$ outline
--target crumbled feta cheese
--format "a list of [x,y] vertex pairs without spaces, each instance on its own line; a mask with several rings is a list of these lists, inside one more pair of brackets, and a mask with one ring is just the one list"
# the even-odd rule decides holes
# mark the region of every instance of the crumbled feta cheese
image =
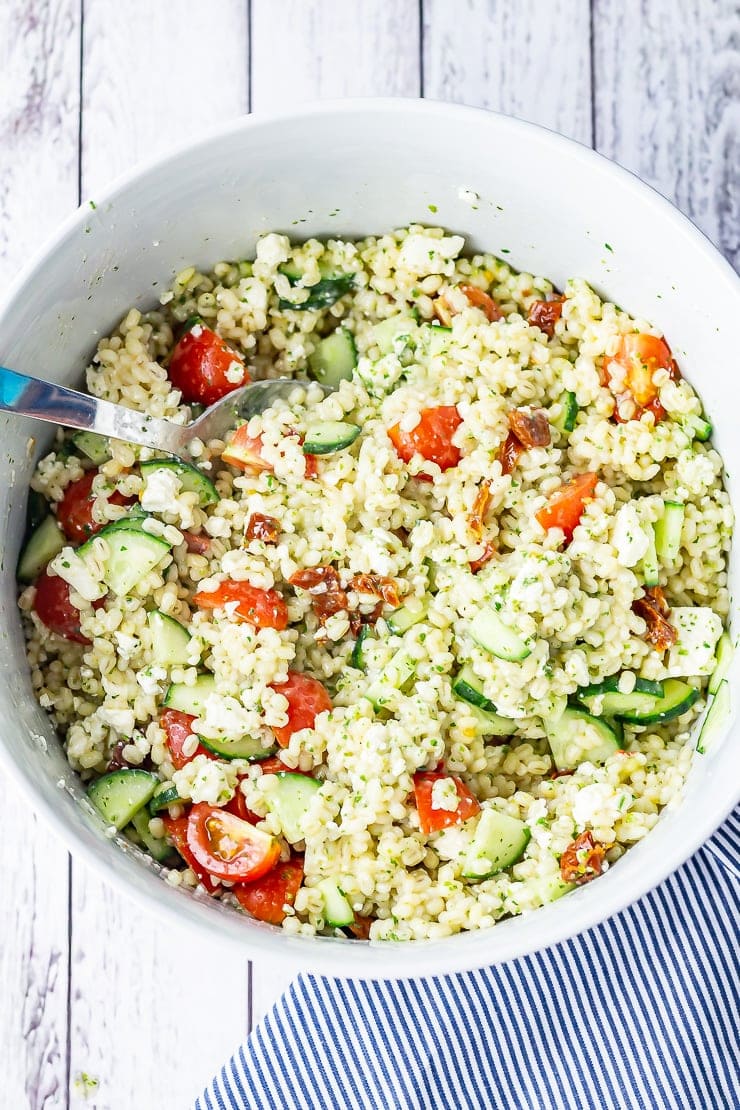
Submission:
[[162,684],[167,678],[167,672],[165,668],[158,666],[151,666],[142,671],[137,674],[137,681],[144,693],[148,695],[152,695],[156,696],[162,693]]
[[97,712],[98,719],[104,724],[108,725],[120,734],[129,734],[134,731],[135,723],[135,716],[133,710],[128,708],[109,708],[102,706]]
[[209,695],[205,701],[203,714],[192,724],[196,731],[207,738],[219,738],[238,739],[253,732],[260,724],[259,717],[254,711],[245,709],[235,697],[223,696],[214,693]]
[[454,779],[450,777],[435,780],[432,787],[431,798],[431,808],[434,810],[444,810],[450,812],[456,812],[459,806],[459,797]]
[[649,538],[647,528],[643,522],[637,508],[629,502],[620,508],[616,515],[612,538],[612,542],[617,552],[618,560],[623,567],[634,567],[643,557],[647,551],[649,544]]
[[225,373],[226,379],[232,384],[240,384],[244,379],[245,369],[242,363],[236,360],[231,363]]
[[171,469],[164,467],[152,471],[146,478],[141,496],[141,505],[144,510],[150,512],[171,512],[175,502],[182,488],[181,480]]
[[605,826],[610,827],[631,808],[634,798],[628,790],[618,790],[609,783],[596,782],[581,788],[576,795],[573,807],[573,818],[577,826]]
[[288,236],[272,233],[268,233],[259,239],[256,246],[256,260],[266,266],[274,269],[288,260],[290,247]]
[[237,783],[237,771],[231,764],[211,759],[204,755],[198,755],[183,768],[173,773],[172,780],[182,801],[190,800],[194,803],[204,802],[214,805],[221,805],[230,800],[234,793]]
[[228,538],[231,534],[231,523],[225,518],[217,515],[213,515],[206,521],[204,526],[206,531],[210,535],[215,538]]
[[460,236],[451,236],[439,238],[424,234],[412,233],[404,240],[399,253],[399,267],[417,275],[440,274],[451,274],[454,268],[452,260],[456,258],[464,246],[464,238]]
[[60,553],[50,562],[49,569],[65,581],[85,600],[91,602],[103,597],[107,593],[107,588],[92,572],[90,566],[70,547],[64,547]]
[[717,643],[722,633],[722,621],[718,614],[708,607],[695,606],[671,607],[670,621],[678,632],[678,640],[669,650],[666,673],[672,677],[691,677],[711,674],[715,667],[715,655]]

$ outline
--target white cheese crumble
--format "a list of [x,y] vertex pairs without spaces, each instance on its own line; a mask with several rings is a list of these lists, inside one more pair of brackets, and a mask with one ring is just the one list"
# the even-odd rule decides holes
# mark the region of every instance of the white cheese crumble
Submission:
[[50,562],[49,569],[65,581],[86,601],[91,602],[97,600],[106,594],[107,588],[93,573],[85,561],[70,547],[64,547],[60,553]]
[[288,260],[290,248],[289,240],[287,236],[274,233],[268,233],[259,239],[256,246],[256,260],[266,266],[274,269]]
[[627,790],[616,790],[611,784],[598,782],[581,788],[576,795],[573,806],[573,818],[577,826],[612,826],[631,806],[634,800],[633,795]]
[[690,606],[684,607],[672,607],[669,619],[678,633],[678,640],[670,649],[667,662],[666,675],[673,677],[691,677],[711,674],[715,667],[715,656],[717,643],[722,633],[722,620],[710,607]]
[[144,510],[150,512],[168,512],[172,510],[178,495],[181,491],[182,485],[180,478],[171,470],[167,468],[154,470],[147,476],[141,496],[141,505]]
[[173,773],[172,780],[182,801],[192,800],[193,803],[205,802],[214,805],[221,805],[230,800],[234,793],[237,783],[237,770],[231,765],[224,762],[212,760],[204,755],[198,755],[183,768]]
[[110,708],[103,706],[97,712],[98,719],[103,723],[108,725],[120,734],[129,734],[134,731],[135,723],[135,717],[132,709]]
[[399,267],[417,275],[444,274],[451,274],[454,268],[453,261],[464,247],[464,238],[460,236],[437,237],[413,232],[404,241],[399,252]]
[[159,696],[162,692],[162,684],[167,678],[167,673],[166,669],[160,666],[151,666],[142,671],[137,674],[137,682],[145,694]]
[[618,560],[623,567],[634,567],[644,557],[649,545],[649,538],[647,528],[643,522],[637,508],[631,503],[627,503],[620,508],[616,515],[612,538],[612,542],[617,552]]
[[459,806],[459,797],[454,779],[450,777],[436,780],[432,786],[431,799],[431,808],[434,810],[444,810],[450,812],[456,812]]
[[244,380],[245,369],[242,363],[235,361],[231,363],[225,373],[226,379],[232,384],[239,384]]

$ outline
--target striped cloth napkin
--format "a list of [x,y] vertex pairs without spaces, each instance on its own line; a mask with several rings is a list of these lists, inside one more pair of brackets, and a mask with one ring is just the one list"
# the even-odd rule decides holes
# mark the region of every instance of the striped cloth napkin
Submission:
[[539,953],[489,969],[424,980],[357,982],[300,976],[196,1102],[197,1110],[500,1110],[739,1110],[740,1102],[740,806],[715,835],[683,867],[645,898],[591,931]]

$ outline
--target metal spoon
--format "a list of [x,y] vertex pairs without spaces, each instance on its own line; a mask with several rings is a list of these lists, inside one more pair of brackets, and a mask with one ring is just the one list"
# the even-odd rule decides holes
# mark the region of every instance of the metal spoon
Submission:
[[297,386],[318,384],[327,394],[330,389],[317,383],[285,379],[276,379],[253,382],[235,390],[209,407],[193,422],[183,426],[161,418],[157,418],[96,397],[0,367],[0,411],[12,412],[54,424],[97,433],[101,435],[169,453],[187,460],[190,456],[190,444],[195,439],[206,442],[212,439],[222,439],[239,419],[247,419],[281,399],[287,399]]

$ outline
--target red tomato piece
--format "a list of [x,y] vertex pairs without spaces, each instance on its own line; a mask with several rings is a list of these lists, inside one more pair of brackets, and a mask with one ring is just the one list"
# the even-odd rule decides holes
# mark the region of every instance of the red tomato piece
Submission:
[[502,475],[508,475],[512,473],[520,456],[524,449],[517,436],[511,430],[500,447],[498,453],[498,461],[501,463]]
[[280,631],[286,629],[288,622],[288,615],[286,603],[280,593],[273,589],[263,589],[254,587],[247,583],[226,579],[213,591],[202,591],[195,594],[193,600],[200,608],[209,610],[222,607],[233,602],[238,603],[235,612],[243,619],[257,628],[272,628]]
[[88,646],[92,642],[80,632],[80,612],[72,603],[70,597],[70,586],[65,580],[44,570],[37,580],[34,608],[40,620],[51,631],[68,640]]
[[[288,768],[278,756],[273,756],[259,762],[259,766],[263,774],[276,774],[282,772],[289,772],[292,774],[303,774],[309,777],[313,777],[310,771],[303,771],[298,768]],[[280,690],[280,687],[273,688]]]
[[678,370],[670,350],[665,340],[646,333],[629,333],[623,336],[615,356],[606,363],[607,380],[617,399],[615,418],[620,423],[624,422],[618,411],[619,401],[626,397],[631,399],[636,407],[633,419],[639,419],[644,411],[651,411],[657,423],[665,417],[665,411],[659,401],[659,391],[653,380],[656,369],[667,369],[674,380],[678,377]]
[[212,876],[227,881],[239,881],[256,880],[272,869],[279,860],[280,846],[276,838],[260,830],[224,809],[201,802],[193,806],[187,818],[187,845],[196,862]]
[[570,542],[575,528],[579,522],[587,502],[592,499],[599,476],[591,471],[577,476],[566,483],[553,493],[545,506],[536,513],[536,519],[546,531],[551,528],[561,528],[565,535],[566,542]]
[[222,458],[227,464],[246,471],[250,473],[269,472],[273,470],[273,465],[262,458],[263,441],[261,436],[249,436],[248,431],[248,424],[243,424],[234,431],[228,441],[222,454]]
[[592,880],[601,874],[605,852],[604,846],[595,842],[591,832],[586,830],[570,843],[562,855],[560,861],[561,876],[564,882],[581,885]]
[[430,461],[435,463],[443,470],[457,466],[461,458],[461,452],[452,442],[452,437],[463,421],[455,406],[441,406],[423,410],[418,424],[410,431],[403,431],[398,423],[388,429],[388,434],[400,458],[407,463],[417,454]]
[[252,825],[255,825],[260,822],[262,818],[250,810],[247,806],[245,797],[237,785],[237,789],[233,797],[223,808],[228,812],[238,817]]
[[[480,804],[466,785],[458,777],[435,771],[433,772],[417,772],[414,776],[414,790],[416,807],[419,815],[421,831],[425,835],[462,823],[480,812]],[[458,797],[458,806],[454,811],[434,808],[432,804],[432,791],[436,782],[450,778],[454,781]]]
[[197,534],[187,531],[182,531],[183,538],[186,544],[189,553],[205,555],[210,551],[211,543],[211,539],[207,535]]
[[273,686],[270,688],[288,699],[288,721],[287,725],[272,729],[280,746],[287,747],[293,733],[305,728],[313,728],[317,716],[321,713],[332,709],[332,702],[326,689],[317,679],[305,674],[288,671],[288,680],[284,683]]
[[486,316],[489,322],[497,321],[503,318],[503,313],[491,296],[479,287],[471,285],[460,285],[460,289],[464,294],[470,305],[480,309]]
[[284,863],[279,863],[269,874],[257,881],[235,886],[233,892],[242,907],[258,920],[275,925],[281,924],[285,917],[285,905],[292,906],[303,881],[304,871],[303,859],[297,856]]
[[[67,538],[74,543],[81,543],[102,528],[104,524],[93,520],[92,512],[95,498],[92,492],[92,484],[99,471],[92,470],[86,472],[82,477],[68,486],[57,509],[57,516],[59,523]],[[115,490],[108,499],[114,505],[130,505],[134,499],[125,497]]]
[[549,300],[534,300],[529,309],[527,321],[530,326],[536,326],[551,339],[554,334],[555,325],[561,317],[564,297],[560,296]]
[[261,541],[268,545],[276,545],[279,541],[281,530],[279,519],[254,511],[249,517],[245,531],[245,539]]
[[168,708],[163,711],[159,722],[166,734],[171,760],[175,768],[179,770],[191,761],[198,755],[204,755],[210,759],[218,759],[215,755],[199,744],[192,754],[187,757],[183,752],[183,746],[188,737],[193,733],[192,723],[196,718],[190,715]]
[[[197,403],[209,406],[236,389],[250,381],[250,376],[244,366],[243,359],[215,332],[201,323],[197,323],[184,334],[175,347],[171,356],[168,371],[169,378],[175,388],[179,389],[185,403]],[[227,375],[235,366],[243,375],[234,383]]]
[[214,894],[218,889],[218,884],[214,882],[206,869],[201,866],[188,847],[187,838],[188,818],[184,816],[179,819],[166,816],[162,818],[167,834],[173,842],[175,848],[209,893]]

